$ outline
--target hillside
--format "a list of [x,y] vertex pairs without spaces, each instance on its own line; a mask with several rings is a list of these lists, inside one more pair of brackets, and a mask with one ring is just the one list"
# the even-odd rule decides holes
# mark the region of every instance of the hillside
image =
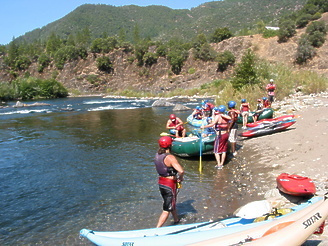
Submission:
[[178,37],[185,40],[190,40],[199,33],[212,34],[216,28],[228,27],[233,32],[238,32],[244,29],[254,28],[257,22],[262,20],[267,25],[277,25],[279,18],[287,14],[300,9],[306,2],[306,0],[281,0],[277,1],[265,0],[227,0],[208,2],[190,10],[175,10],[167,7],[154,5],[145,7],[141,7],[133,5],[118,7],[101,4],[97,5],[91,4],[86,4],[79,7],[59,20],[52,22],[41,28],[33,30],[18,38],[18,40],[24,40],[31,42],[38,39],[45,40],[51,33],[55,33],[63,38],[65,38],[71,34],[76,35],[78,31],[88,28],[90,30],[92,38],[100,37],[105,33],[109,36],[119,35],[122,30],[125,34],[126,40],[133,41],[136,26],[142,38],[148,37],[154,40],[167,40],[173,37]]
[[[171,72],[167,59],[160,57],[154,65],[150,67],[138,67],[135,60],[132,64],[128,60],[130,54],[120,49],[108,54],[113,63],[114,73],[108,73],[102,72],[97,69],[96,58],[102,55],[89,54],[86,60],[81,59],[70,63],[66,63],[63,69],[59,71],[56,79],[61,82],[67,87],[72,89],[76,89],[82,92],[91,93],[120,90],[126,89],[156,93],[164,91],[169,91],[179,88],[193,88],[216,79],[220,79],[225,78],[231,75],[233,69],[228,69],[225,73],[217,72],[217,62],[203,62],[199,60],[194,60],[191,54],[183,66],[180,75],[175,75]],[[245,50],[251,48],[259,57],[272,63],[277,63],[292,67],[296,70],[311,70],[328,77],[328,42],[326,41],[322,47],[316,49],[317,55],[310,61],[306,65],[300,66],[293,64],[296,52],[297,44],[301,34],[305,32],[305,29],[298,29],[297,35],[285,43],[278,43],[276,37],[266,39],[258,35],[234,37],[212,45],[215,50],[219,52],[227,50],[231,51],[236,57],[238,63]],[[31,75],[36,77],[51,78],[57,70],[52,66],[47,67],[41,75],[37,70],[37,64],[33,62],[28,71]],[[0,73],[0,81],[8,81],[11,75],[7,73]],[[321,19],[328,23],[328,13],[324,13]],[[194,70],[194,73],[189,73],[190,68]]]

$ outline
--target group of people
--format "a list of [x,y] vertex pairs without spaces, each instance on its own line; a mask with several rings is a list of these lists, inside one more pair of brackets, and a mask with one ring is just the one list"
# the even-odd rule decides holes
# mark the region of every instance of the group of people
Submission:
[[[214,149],[214,153],[217,163],[216,168],[222,169],[225,161],[228,148],[228,142],[230,142],[231,151],[235,157],[236,153],[237,132],[238,126],[237,121],[240,114],[243,118],[243,127],[246,127],[247,120],[250,110],[249,103],[243,98],[241,101],[240,111],[235,108],[237,104],[234,100],[227,103],[228,111],[225,105],[221,105],[217,107],[207,101],[202,101],[202,107],[197,106],[192,115],[196,118],[200,119],[207,116],[207,125],[201,127],[201,129],[207,129],[212,128],[216,134]],[[175,156],[170,153],[172,142],[172,138],[168,136],[163,136],[158,140],[159,148],[155,156],[154,163],[159,176],[158,180],[159,188],[163,201],[163,210],[158,220],[157,227],[163,226],[171,212],[175,224],[179,223],[179,219],[176,208],[177,191],[179,184],[183,181],[184,171]],[[271,104],[274,100],[274,95],[275,87],[272,78],[266,87],[268,98],[264,97],[258,100],[256,111],[253,119],[256,121],[261,112],[266,108],[271,107]],[[183,121],[175,115],[171,114],[166,126],[177,137],[185,137],[187,131],[183,126]]]

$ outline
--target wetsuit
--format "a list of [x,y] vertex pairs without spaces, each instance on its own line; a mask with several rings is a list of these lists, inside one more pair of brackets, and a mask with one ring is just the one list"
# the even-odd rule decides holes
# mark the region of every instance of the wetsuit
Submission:
[[156,169],[159,175],[158,183],[159,185],[159,189],[163,199],[163,210],[166,211],[170,212],[176,209],[176,204],[177,190],[176,188],[177,184],[177,180],[175,179],[176,178],[172,179],[166,177],[174,177],[177,175],[177,171],[172,167],[167,167],[164,162],[164,160],[168,154],[169,153],[159,154],[157,153],[154,161]]

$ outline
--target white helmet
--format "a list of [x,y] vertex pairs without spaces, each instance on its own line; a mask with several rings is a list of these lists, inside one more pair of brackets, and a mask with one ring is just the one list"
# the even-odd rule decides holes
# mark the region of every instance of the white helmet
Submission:
[[270,79],[270,82],[274,82],[274,80],[272,79]]

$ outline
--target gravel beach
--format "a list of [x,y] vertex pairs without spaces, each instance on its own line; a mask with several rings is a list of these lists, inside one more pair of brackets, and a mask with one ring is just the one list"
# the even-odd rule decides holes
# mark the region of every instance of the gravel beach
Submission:
[[[283,114],[293,114],[297,115],[297,122],[289,129],[280,133],[242,140],[243,144],[243,148],[250,148],[256,151],[255,157],[258,163],[267,167],[272,167],[272,171],[270,172],[267,186],[272,187],[273,190],[277,188],[275,178],[281,173],[285,172],[291,174],[296,174],[309,177],[315,182],[317,189],[317,195],[322,195],[328,191],[328,170],[327,166],[328,152],[327,146],[328,134],[328,93],[308,96],[296,95],[281,102],[276,102],[272,105],[275,110],[275,116],[279,116]],[[328,246],[328,220],[326,220],[326,227],[323,235],[312,235],[302,246]]]

